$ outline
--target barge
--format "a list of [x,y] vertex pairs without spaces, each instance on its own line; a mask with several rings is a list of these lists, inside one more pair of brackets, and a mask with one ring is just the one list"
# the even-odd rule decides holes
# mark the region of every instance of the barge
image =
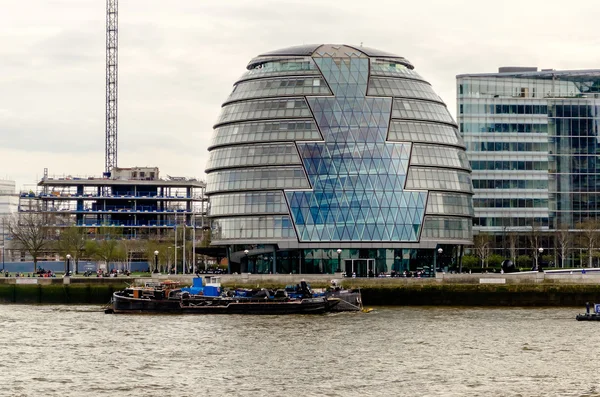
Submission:
[[112,300],[112,308],[107,309],[106,313],[162,313],[185,314],[320,314],[333,311],[342,302],[346,303],[342,298],[324,294],[315,294],[305,282],[300,283],[299,288],[294,294],[290,294],[285,290],[270,291],[265,289],[255,290],[244,290],[222,291],[217,277],[202,285],[202,278],[195,278],[192,287],[180,287],[178,282],[167,280],[160,283],[149,283],[142,287],[130,287],[114,293]]

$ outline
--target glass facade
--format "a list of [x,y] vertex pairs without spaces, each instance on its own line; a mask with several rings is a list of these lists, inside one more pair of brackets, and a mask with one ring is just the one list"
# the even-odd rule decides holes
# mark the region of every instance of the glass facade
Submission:
[[446,246],[449,264],[456,262],[461,245],[470,243],[473,210],[470,167],[457,126],[439,96],[403,57],[347,46],[322,45],[310,50],[307,46],[289,48],[258,56],[249,63],[248,70],[235,85],[215,126],[207,169],[207,193],[210,197],[210,215],[213,219],[212,244],[227,246],[232,265],[241,271],[266,272],[332,272],[338,268],[360,273],[397,271],[432,265],[437,246]]
[[457,76],[458,108],[460,132],[464,139],[473,171],[475,226],[479,230],[498,234],[507,228],[526,229],[534,226],[550,232],[564,226],[575,230],[578,223],[597,218],[600,211],[600,147],[598,142],[600,118],[600,70],[564,71],[548,70],[532,71],[516,69],[506,73]]

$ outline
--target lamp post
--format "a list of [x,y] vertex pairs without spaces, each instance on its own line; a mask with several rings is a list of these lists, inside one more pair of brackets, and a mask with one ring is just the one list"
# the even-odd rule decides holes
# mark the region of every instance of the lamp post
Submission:
[[435,252],[434,250],[434,254],[433,271],[433,277],[436,277],[437,267],[437,256],[442,254],[443,252],[443,250],[440,246]]
[[338,259],[337,269],[336,272],[341,272],[341,255],[342,251],[341,249],[337,249]]
[[2,249],[2,272],[6,271],[5,270],[5,247],[3,244]]
[[[245,249],[244,251],[246,262],[246,272],[248,272],[248,266],[249,268],[248,264],[249,266],[248,256],[249,250]],[[240,268],[240,272],[241,274],[241,270]]]
[[157,265],[158,263],[158,256],[159,252],[160,251],[156,250],[154,252],[154,258],[155,266],[154,273],[159,273]]
[[66,255],[67,263],[67,267],[66,276],[70,276],[70,263],[71,255],[69,254]]
[[536,268],[538,271],[542,271],[542,270],[539,264],[539,258],[543,253],[544,250],[541,246],[538,250],[539,255],[536,256]]

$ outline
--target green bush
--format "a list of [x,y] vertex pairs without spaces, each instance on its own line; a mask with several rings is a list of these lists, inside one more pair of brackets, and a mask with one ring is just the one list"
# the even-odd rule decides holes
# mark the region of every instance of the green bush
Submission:
[[504,259],[501,255],[496,254],[492,254],[487,258],[486,262],[488,266],[493,268],[497,267],[499,268],[501,264]]
[[518,267],[523,268],[527,268],[530,270],[531,270],[532,264],[532,258],[527,255],[521,255],[516,258],[517,264]]
[[462,259],[463,267],[463,269],[468,268],[472,269],[473,268],[477,267],[480,263],[479,259],[475,256],[471,255],[464,255]]

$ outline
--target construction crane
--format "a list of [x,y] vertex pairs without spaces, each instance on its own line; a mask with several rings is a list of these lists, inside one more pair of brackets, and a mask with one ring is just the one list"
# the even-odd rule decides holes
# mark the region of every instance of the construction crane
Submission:
[[107,0],[106,3],[106,131],[105,154],[105,173],[110,173],[117,164],[117,110],[118,88],[118,0]]

